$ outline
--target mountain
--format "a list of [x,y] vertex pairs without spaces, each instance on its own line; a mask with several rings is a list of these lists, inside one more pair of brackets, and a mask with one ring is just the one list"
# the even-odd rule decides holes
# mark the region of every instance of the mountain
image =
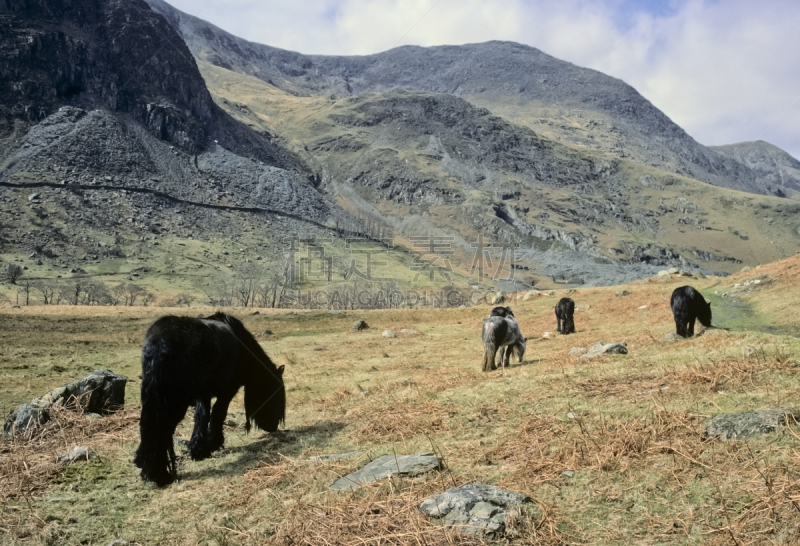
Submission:
[[378,54],[362,56],[335,56],[305,55],[247,41],[236,37],[206,22],[176,10],[162,0],[147,0],[156,12],[162,13],[179,32],[197,58],[232,71],[253,76],[291,94],[302,96],[314,95],[335,98],[400,89],[452,94],[562,142],[632,160],[716,185],[759,194],[775,194],[776,188],[740,162],[719,155],[698,143],[629,85],[615,78],[559,60],[531,47],[511,42],[491,42],[458,46],[417,47],[405,46]]
[[[28,268],[27,278],[88,274],[115,280],[137,280],[164,292],[223,290],[229,294],[231,279],[250,261],[269,265],[271,278],[310,266],[310,260],[328,258],[327,283],[334,270],[355,289],[350,264],[381,252],[382,279],[412,284],[424,273],[435,287],[434,268],[452,285],[545,285],[558,279],[598,286],[650,276],[666,266],[728,272],[800,251],[795,201],[714,186],[697,179],[706,176],[737,188],[753,178],[753,170],[734,159],[700,146],[624,83],[514,44],[494,43],[456,48],[403,48],[375,56],[350,58],[308,57],[247,43],[161,4],[115,0],[0,0],[0,218],[0,256]],[[476,259],[497,266],[489,277],[475,279]],[[523,63],[540,76],[513,76]],[[393,232],[396,246],[374,244]],[[294,253],[302,239],[307,256]],[[340,236],[359,235],[361,243]]]
[[[316,187],[310,171],[297,156],[280,146],[269,132],[258,133],[235,119],[214,103],[189,49],[165,20],[140,0],[0,0],[0,172],[0,242],[5,259],[21,261],[37,275],[53,275],[68,270],[117,275],[143,268],[151,273],[176,271],[176,259],[196,277],[200,267],[209,276],[224,268],[230,246],[249,249],[249,254],[280,255],[275,242],[290,232],[319,231],[336,209]],[[191,249],[181,249],[187,239],[194,241]]]
[[765,180],[770,186],[783,190],[789,195],[800,190],[800,161],[778,147],[763,141],[745,142],[727,145],[709,147],[714,151],[734,159],[747,166],[758,175],[761,180]]

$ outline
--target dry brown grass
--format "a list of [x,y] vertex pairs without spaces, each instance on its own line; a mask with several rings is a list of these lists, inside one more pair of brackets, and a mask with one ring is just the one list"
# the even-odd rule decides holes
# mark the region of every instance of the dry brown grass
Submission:
[[[181,481],[162,490],[141,483],[129,457],[137,445],[136,406],[103,420],[90,420],[71,414],[50,424],[53,435],[0,446],[3,511],[0,532],[3,540],[37,543],[56,517],[62,533],[53,543],[99,543],[120,536],[131,542],[169,544],[475,544],[489,542],[439,527],[416,511],[425,496],[472,480],[491,483],[531,495],[536,506],[514,518],[505,542],[516,544],[800,544],[800,443],[793,430],[734,443],[703,439],[704,423],[717,413],[796,405],[799,340],[759,333],[711,331],[693,339],[666,343],[660,338],[674,328],[668,308],[669,293],[686,279],[628,284],[631,296],[615,298],[615,288],[588,288],[569,294],[583,310],[576,314],[577,334],[540,339],[540,333],[555,329],[552,308],[565,291],[513,305],[524,334],[530,337],[525,363],[495,373],[481,373],[480,325],[489,308],[376,311],[342,314],[278,311],[243,317],[251,331],[273,330],[276,334],[263,342],[267,353],[286,367],[288,429],[275,435],[245,434],[239,427],[226,427],[226,447],[206,461],[192,462],[179,448]],[[120,362],[138,374],[136,338],[159,310],[133,310],[130,316],[101,309],[95,314],[73,316],[28,313],[3,332],[3,371],[26,400],[66,381],[48,363],[66,365],[54,346],[69,343],[68,357],[83,366]],[[384,453],[416,453],[434,451],[445,456],[446,472],[410,479],[394,479],[342,494],[327,489],[332,481]],[[55,465],[55,452],[85,443],[113,462],[108,480],[94,482]],[[567,354],[572,346],[590,347],[596,341],[627,341],[631,353],[578,361]],[[119,518],[92,513],[95,493],[118,500]],[[403,325],[421,331],[420,335],[383,339],[380,332]],[[333,461],[311,461],[310,456],[362,450],[363,456]],[[363,317],[373,328],[360,334],[349,332],[354,319]],[[54,345],[36,347],[37,332],[46,330]],[[42,500],[69,494],[77,507]],[[234,421],[241,420],[241,395],[233,402]],[[176,434],[187,438],[192,425],[188,418]],[[695,284],[702,291],[722,281],[710,279]],[[776,281],[769,285],[794,290],[774,271]],[[70,518],[80,520],[79,530],[64,531]]]

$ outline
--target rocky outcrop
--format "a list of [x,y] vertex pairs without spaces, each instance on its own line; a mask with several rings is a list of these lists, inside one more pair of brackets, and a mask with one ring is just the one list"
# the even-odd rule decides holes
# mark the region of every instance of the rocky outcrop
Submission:
[[0,138],[20,131],[19,122],[28,127],[44,120],[65,104],[87,109],[99,108],[129,115],[154,136],[190,153],[200,152],[216,141],[234,152],[285,167],[291,167],[299,163],[294,156],[234,120],[214,104],[187,46],[161,15],[154,13],[143,0],[0,0],[0,9],[4,24],[0,25],[0,82],[16,82],[12,85],[0,85]]
[[467,534],[475,534],[495,537],[505,532],[505,522],[511,510],[532,501],[527,495],[480,483],[469,483],[462,486],[449,489],[443,493],[433,495],[425,500],[419,507],[419,511],[432,518],[441,519],[444,524]]
[[786,425],[799,423],[800,419],[800,410],[789,408],[782,408],[759,411],[724,414],[714,417],[706,427],[706,435],[710,437],[717,437],[723,440],[733,440],[746,438],[755,435],[773,432]]
[[125,398],[125,387],[128,379],[107,370],[97,370],[81,379],[53,390],[29,404],[23,404],[9,414],[4,425],[4,436],[8,438],[20,433],[28,432],[50,421],[50,407],[57,406],[99,414],[112,412],[123,407]]

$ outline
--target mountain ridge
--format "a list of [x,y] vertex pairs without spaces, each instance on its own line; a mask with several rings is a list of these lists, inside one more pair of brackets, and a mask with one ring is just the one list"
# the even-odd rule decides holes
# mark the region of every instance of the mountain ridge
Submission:
[[[202,20],[179,11],[162,0],[147,0],[153,9],[162,14],[182,36],[195,56],[223,68],[253,76],[296,96],[315,95],[336,98],[399,88],[457,95],[555,139],[639,162],[716,185],[761,194],[785,195],[784,191],[740,162],[699,144],[630,86],[616,78],[557,59],[535,48],[513,42],[499,41],[453,46],[403,46],[381,53],[359,56],[306,55],[243,40]],[[593,134],[599,126],[606,136],[599,140]]]

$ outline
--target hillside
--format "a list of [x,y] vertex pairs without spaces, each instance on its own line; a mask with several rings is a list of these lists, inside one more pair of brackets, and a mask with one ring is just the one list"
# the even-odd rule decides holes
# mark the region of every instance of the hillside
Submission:
[[300,54],[240,39],[206,22],[176,10],[162,0],[148,0],[154,10],[164,15],[183,38],[196,58],[235,72],[256,77],[292,95],[337,98],[400,89],[456,95],[548,137],[586,149],[601,151],[614,157],[625,158],[670,172],[720,186],[761,194],[775,194],[779,188],[743,164],[700,145],[634,89],[618,79],[556,59],[534,48],[510,42],[428,47],[405,46],[374,55],[342,57]]
[[244,123],[282,135],[287,147],[299,155],[321,178],[320,188],[353,208],[377,212],[400,233],[419,235],[428,232],[452,234],[469,261],[472,244],[480,233],[498,240],[516,241],[520,246],[516,258],[543,281],[552,277],[575,277],[594,284],[610,284],[655,273],[662,266],[692,267],[733,272],[748,264],[764,263],[796,252],[798,242],[792,201],[756,196],[715,187],[632,162],[566,146],[452,95],[402,91],[373,93],[332,101],[324,98],[292,96],[260,80],[198,61],[216,101]]
[[735,159],[744,164],[773,186],[785,189],[791,195],[796,191],[800,191],[800,162],[789,154],[777,147],[764,141],[755,141],[719,146],[714,146],[710,148],[719,153]]
[[[169,296],[185,291],[200,297],[221,276],[233,274],[244,263],[257,261],[281,268],[292,237],[321,238],[344,244],[342,228],[358,235],[362,225],[323,196],[307,166],[266,130],[255,131],[232,117],[214,103],[189,49],[166,22],[141,1],[85,0],[78,2],[14,0],[1,4],[0,47],[5,61],[0,69],[0,258],[3,269],[11,263],[26,268],[25,279],[48,282],[72,275],[86,275],[110,282],[134,281]],[[7,303],[5,291],[20,288],[10,285],[3,287],[0,300]],[[19,292],[9,297],[18,302]]]
[[[99,367],[128,375],[127,408],[116,416],[98,419],[64,413],[32,441],[3,442],[0,457],[2,538],[10,543],[103,543],[118,539],[141,543],[348,544],[367,541],[400,544],[487,544],[481,537],[452,533],[416,510],[426,496],[476,480],[528,494],[535,502],[518,517],[508,520],[510,544],[610,543],[715,544],[798,540],[800,521],[793,503],[800,493],[796,426],[733,442],[705,436],[706,423],[722,413],[796,407],[800,316],[793,297],[800,289],[800,258],[794,257],[729,277],[691,281],[713,304],[715,328],[689,340],[664,341],[664,335],[675,330],[668,303],[671,290],[686,283],[685,277],[658,278],[616,287],[578,289],[509,300],[528,340],[525,361],[502,371],[481,373],[480,329],[489,308],[384,310],[346,312],[261,310],[261,315],[238,314],[257,336],[268,354],[286,369],[287,427],[274,434],[244,433],[242,395],[234,399],[225,427],[226,447],[205,461],[192,462],[178,443],[180,481],[162,490],[142,483],[130,458],[138,442],[139,347],[146,327],[161,313],[207,314],[211,308],[180,309],[33,307],[1,313],[0,397],[7,409]],[[329,484],[380,455],[434,452],[444,458],[445,470],[413,478],[391,478],[350,493],[330,491]],[[555,335],[554,304],[566,294],[576,301],[576,335]],[[625,341],[630,353],[580,360],[569,354],[573,347],[589,347],[597,341]],[[54,455],[75,445],[86,445],[101,457],[69,466],[55,463]],[[175,433],[184,440],[191,434],[191,413]],[[360,333],[349,328],[359,318],[373,327]],[[311,457],[343,453],[351,457],[326,460]],[[381,336],[387,328],[399,333],[393,340]]]

